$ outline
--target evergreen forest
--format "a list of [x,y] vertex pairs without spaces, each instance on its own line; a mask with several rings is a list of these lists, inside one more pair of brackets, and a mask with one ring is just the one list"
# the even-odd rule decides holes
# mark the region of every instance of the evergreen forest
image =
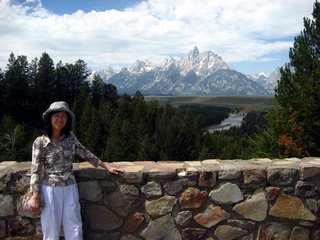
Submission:
[[320,4],[315,2],[311,19],[304,18],[304,28],[294,41],[294,45],[289,51],[290,62],[281,68],[281,78],[275,92],[275,103],[268,112],[249,112],[244,119],[243,126],[225,131],[209,133],[206,129],[208,125],[218,123],[229,115],[230,109],[224,108],[189,106],[175,108],[170,105],[161,105],[156,101],[147,101],[139,91],[132,96],[125,94],[119,95],[115,86],[105,83],[99,75],[90,72],[85,61],[79,60],[73,63],[64,63],[60,60],[56,65],[46,51],[40,57],[29,61],[26,56],[11,53],[5,69],[0,69],[0,161],[31,161],[31,146],[36,137],[43,134],[42,114],[53,101],[66,101],[76,116],[74,131],[81,143],[105,162],[146,160],[151,161],[172,160],[181,161],[210,159],[246,159],[258,157],[278,158],[293,157],[320,156]]

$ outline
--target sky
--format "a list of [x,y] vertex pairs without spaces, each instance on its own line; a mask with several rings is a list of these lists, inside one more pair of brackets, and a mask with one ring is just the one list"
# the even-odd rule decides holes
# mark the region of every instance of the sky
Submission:
[[294,38],[300,34],[304,27],[303,22],[304,17],[310,18],[315,0],[147,0],[143,1],[135,0],[0,0],[0,68],[5,71],[10,53],[27,56],[29,62],[47,52],[56,65],[60,60],[64,63],[73,63],[79,59],[85,61],[89,70],[94,71],[102,70],[109,66],[118,70],[131,65],[138,60],[147,60],[159,66],[168,56],[179,60],[191,51],[194,47],[198,47],[200,52],[211,51],[220,56],[231,68],[243,73],[252,75],[261,72],[271,72],[289,62],[289,49],[293,46]]

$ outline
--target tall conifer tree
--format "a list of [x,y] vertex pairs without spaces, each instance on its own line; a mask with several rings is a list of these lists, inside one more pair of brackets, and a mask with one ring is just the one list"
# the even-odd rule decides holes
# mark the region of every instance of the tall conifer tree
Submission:
[[[285,156],[290,156],[301,157],[320,154],[320,4],[316,1],[313,8],[312,19],[304,18],[304,28],[300,35],[295,38],[294,44],[289,53],[290,61],[281,71],[282,76],[277,87],[275,96],[276,100],[276,105],[268,120],[270,129],[264,130],[264,134],[270,136],[277,136],[273,145],[278,145],[278,152],[270,157]],[[270,148],[270,143],[268,146],[264,146],[265,149]],[[260,150],[264,147],[260,145]]]

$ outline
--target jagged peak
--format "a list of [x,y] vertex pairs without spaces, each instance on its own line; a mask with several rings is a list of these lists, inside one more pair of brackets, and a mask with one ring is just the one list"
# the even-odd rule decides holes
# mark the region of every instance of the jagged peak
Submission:
[[195,57],[199,56],[200,53],[198,48],[196,45],[193,49],[193,50],[190,51],[188,55],[189,56],[192,58],[197,58]]
[[152,63],[149,60],[145,59],[145,60],[141,61],[143,60],[137,60],[133,65],[129,67],[129,71],[133,73],[140,73],[152,70],[157,67]]
[[164,59],[161,65],[161,69],[162,68],[166,70],[169,70],[167,69],[174,67],[175,69],[176,65],[176,60],[172,57],[168,57]]

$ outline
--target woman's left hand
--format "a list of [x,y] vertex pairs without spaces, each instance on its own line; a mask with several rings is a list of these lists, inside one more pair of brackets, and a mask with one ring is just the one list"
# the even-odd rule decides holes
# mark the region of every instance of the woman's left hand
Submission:
[[111,173],[116,174],[123,173],[126,171],[124,170],[119,168],[115,168],[107,165],[107,164],[103,162],[99,165],[109,171]]
[[116,174],[122,173],[126,172],[122,169],[112,167],[108,167],[108,169],[107,170],[111,173]]

